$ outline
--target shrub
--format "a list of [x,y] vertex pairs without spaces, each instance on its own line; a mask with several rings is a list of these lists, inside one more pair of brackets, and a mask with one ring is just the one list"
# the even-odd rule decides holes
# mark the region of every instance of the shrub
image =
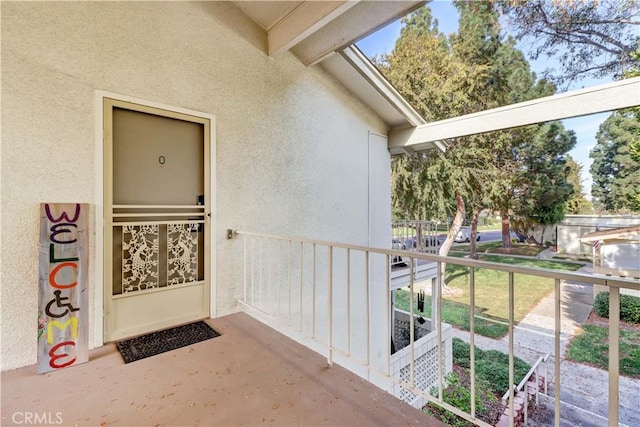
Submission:
[[[640,323],[640,297],[631,296],[631,295],[622,294],[620,297],[620,319],[623,321],[633,323]],[[601,317],[609,318],[609,292],[600,292],[594,300],[594,311]]]
[[[509,389],[509,378],[508,355],[495,350],[491,350],[484,353],[484,357],[476,362],[476,376],[489,380],[491,389],[495,393],[501,395]],[[528,372],[530,368],[529,364],[515,356],[514,361],[514,382],[518,384]]]
[[[461,377],[454,372],[450,372],[446,377],[447,386],[443,391],[443,400],[447,403],[468,413],[471,413],[471,403],[470,382],[467,374],[463,372]],[[476,384],[475,407],[477,416],[481,418],[488,416],[490,411],[489,405],[497,403],[497,397],[490,393],[490,387],[488,381],[477,379]],[[459,417],[451,412],[436,405],[430,403],[425,406],[423,411],[438,418],[449,426],[458,427],[462,427],[473,426],[473,424]],[[430,391],[432,395],[437,395],[438,391],[434,386]],[[496,419],[485,420],[495,423]]]
[[460,339],[454,338],[452,342],[452,346],[453,362],[458,365],[468,369],[470,366],[470,345]]
[[[489,385],[490,390],[494,393],[501,395],[509,389],[509,358],[508,354],[493,350],[486,351],[476,348],[475,352],[476,364],[476,381],[486,381]],[[452,347],[453,357],[453,362],[458,365],[468,369],[470,368],[470,345],[460,339],[454,338]],[[528,372],[531,366],[526,362],[516,357],[514,359],[514,374],[515,382],[518,383]]]
[[640,323],[640,297],[623,294],[621,296],[621,300],[620,315],[621,319],[627,322],[636,323]]
[[603,317],[607,317],[608,319],[609,313],[609,292],[600,292],[594,300],[594,310],[598,316]]

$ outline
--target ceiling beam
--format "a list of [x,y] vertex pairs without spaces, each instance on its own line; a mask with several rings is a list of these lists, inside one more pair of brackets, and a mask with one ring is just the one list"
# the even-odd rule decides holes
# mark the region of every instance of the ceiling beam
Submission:
[[361,1],[322,27],[293,47],[292,51],[305,65],[309,66],[317,63],[331,54],[357,41],[398,18],[407,14],[425,3],[424,1]]
[[282,51],[288,50],[357,4],[359,0],[352,0],[348,1],[306,1],[296,8],[283,18],[267,30],[268,46],[268,55],[272,56]]
[[429,148],[433,142],[470,135],[507,129],[522,126],[616,110],[640,105],[640,77],[636,77],[601,85],[542,98],[445,120],[434,122],[408,129],[392,130],[389,135],[389,146],[392,152],[398,152],[411,148],[417,151]]

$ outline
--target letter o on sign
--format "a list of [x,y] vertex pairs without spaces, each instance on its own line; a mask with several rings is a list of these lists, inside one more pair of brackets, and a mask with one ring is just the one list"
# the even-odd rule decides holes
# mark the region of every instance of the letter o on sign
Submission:
[[49,282],[52,287],[59,289],[67,289],[75,287],[77,285],[77,281],[67,284],[59,284],[56,280],[56,276],[61,269],[66,267],[73,268],[77,273],[78,265],[74,262],[63,262],[55,267],[49,274]]

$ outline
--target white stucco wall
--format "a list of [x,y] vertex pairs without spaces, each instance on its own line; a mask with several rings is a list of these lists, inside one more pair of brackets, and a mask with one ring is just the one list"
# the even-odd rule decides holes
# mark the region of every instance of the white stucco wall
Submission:
[[[217,297],[215,314],[222,315],[236,311],[235,299],[240,295],[242,273],[239,242],[223,237],[227,228],[311,237],[366,245],[371,235],[384,236],[379,242],[390,241],[390,214],[369,215],[371,208],[380,213],[390,209],[387,196],[370,198],[370,172],[375,183],[389,181],[389,169],[370,171],[367,150],[374,149],[377,160],[389,155],[383,144],[369,144],[369,132],[386,133],[386,126],[374,113],[317,67],[307,69],[289,52],[267,58],[265,33],[228,2],[48,2],[2,2],[2,170],[1,298],[2,370],[36,363],[38,208],[40,202],[91,202],[90,319],[101,309],[102,278],[97,276],[95,217],[103,214],[96,206],[101,181],[95,176],[101,157],[96,150],[94,97],[97,89],[216,115],[217,128],[216,195]],[[99,342],[101,328],[93,320],[90,326],[90,342]]]

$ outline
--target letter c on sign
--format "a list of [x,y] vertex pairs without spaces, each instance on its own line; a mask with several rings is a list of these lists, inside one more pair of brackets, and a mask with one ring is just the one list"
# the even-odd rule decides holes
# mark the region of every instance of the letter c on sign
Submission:
[[49,276],[49,281],[50,285],[58,289],[66,289],[74,287],[77,285],[77,281],[69,284],[58,284],[56,281],[56,275],[61,269],[65,267],[69,267],[74,268],[77,272],[77,264],[74,262],[63,262],[55,267],[51,272]]

